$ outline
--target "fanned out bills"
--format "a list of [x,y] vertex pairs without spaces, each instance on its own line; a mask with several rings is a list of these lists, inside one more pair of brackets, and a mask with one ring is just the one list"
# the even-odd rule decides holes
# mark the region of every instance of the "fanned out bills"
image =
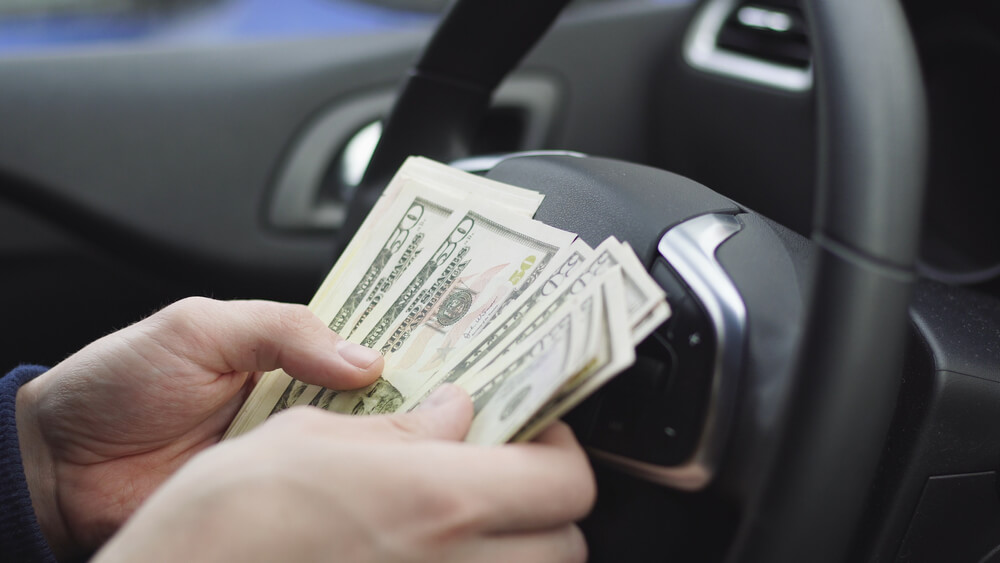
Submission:
[[474,400],[476,414],[466,441],[485,444],[528,440],[635,361],[634,347],[671,315],[664,295],[629,246],[610,237],[594,250],[575,235],[531,219],[543,199],[542,194],[475,176],[420,157],[410,157],[399,170],[308,306],[329,327],[348,340],[379,350],[386,360],[381,378],[364,389],[343,391],[302,384],[278,369],[263,376],[227,430],[226,439],[247,432],[273,414],[295,405],[310,405],[345,414],[377,414],[411,410],[444,382],[465,387]]

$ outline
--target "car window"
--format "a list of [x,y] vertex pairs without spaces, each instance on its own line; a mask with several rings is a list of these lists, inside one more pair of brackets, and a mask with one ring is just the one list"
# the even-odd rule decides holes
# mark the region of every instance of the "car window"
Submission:
[[384,0],[362,1],[339,0],[0,0],[0,54],[76,46],[80,47],[113,44],[178,44],[226,42],[260,39],[371,32],[416,25],[426,25],[436,20],[446,2],[442,0]]
[[[0,0],[0,55],[58,49],[108,45],[166,45],[233,42],[252,40],[367,33],[434,24],[450,0]],[[574,0],[574,4],[612,3],[619,0]]]

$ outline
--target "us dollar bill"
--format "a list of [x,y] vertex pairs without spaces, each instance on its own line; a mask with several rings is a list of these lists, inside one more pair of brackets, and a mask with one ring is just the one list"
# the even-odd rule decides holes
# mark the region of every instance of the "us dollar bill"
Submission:
[[[399,285],[358,329],[359,343],[383,352],[386,364],[382,379],[374,385],[389,385],[403,402],[418,391],[426,379],[423,373],[430,373],[448,359],[448,355],[482,331],[512,303],[538,283],[560,253],[575,240],[576,235],[531,220],[483,209],[471,209],[455,221],[455,227],[438,247],[413,273],[407,281]],[[334,402],[307,392],[298,399],[299,404],[329,405],[333,409],[339,409],[338,405],[350,404],[352,411],[358,401],[351,402],[347,393]],[[369,389],[353,392],[359,400]]]
[[[582,369],[584,365],[595,359],[590,354],[601,354],[601,347],[593,344],[598,333],[593,322],[596,317],[595,312],[601,305],[597,287],[593,285],[590,289],[563,302],[561,308],[529,338],[513,348],[501,359],[493,363],[484,370],[471,372],[458,380],[459,384],[470,391],[477,413],[503,385],[529,361],[537,354],[544,352],[548,347],[549,332],[553,319],[571,315],[574,323],[572,351],[577,362],[576,367]],[[570,374],[564,374],[564,378]]]
[[400,171],[405,177],[419,180],[424,183],[446,192],[451,197],[463,197],[469,202],[486,202],[503,212],[525,217],[533,217],[545,196],[537,191],[514,186],[462,171],[452,167],[426,158],[413,156],[407,159]]
[[463,172],[452,167],[423,157],[412,156],[407,159],[388,184],[357,232],[327,276],[327,280],[338,283],[341,276],[354,268],[354,259],[364,255],[364,250],[374,232],[405,187],[415,182],[420,183],[424,196],[434,198],[440,197],[471,201],[488,202],[510,213],[526,217],[533,217],[545,196],[534,190],[524,189]]
[[[600,316],[591,323],[599,333],[591,345],[590,350],[600,346],[601,352],[595,355],[599,360],[589,364],[572,377],[565,380],[556,393],[522,425],[512,437],[512,441],[528,441],[585,399],[613,377],[634,363],[635,359],[634,342],[635,338],[628,329],[629,323],[624,314],[625,294],[623,277],[611,275],[604,278],[600,288],[600,293],[603,306],[598,311]],[[655,307],[658,315],[670,316],[668,311]],[[661,316],[661,323],[666,317]]]
[[[439,244],[449,225],[455,208],[461,205],[460,201],[437,194],[437,201],[431,198],[421,184],[411,183],[400,193],[392,210],[386,213],[384,226],[372,235],[365,261],[357,260],[357,269],[353,278],[342,278],[348,282],[340,285],[323,284],[312,304],[313,311],[322,319],[328,319],[329,328],[348,338],[351,332],[378,303],[382,296],[419,261],[428,245]],[[289,378],[268,415],[273,414],[294,404],[310,389],[308,385]]]
[[664,302],[664,291],[652,280],[631,249],[611,236],[599,245],[590,259],[580,267],[578,275],[568,284],[561,288],[557,296],[550,302],[525,325],[521,329],[513,339],[501,346],[495,357],[501,355],[505,350],[517,345],[528,337],[556,311],[561,307],[563,302],[584,291],[593,284],[599,283],[604,275],[616,267],[620,268],[624,286],[626,311],[630,323],[639,321],[659,303]]
[[441,382],[455,382],[472,393],[477,411],[469,441],[494,443],[531,438],[635,360],[633,347],[671,315],[663,294],[629,246],[612,238],[593,249],[571,234],[529,219],[542,200],[541,194],[476,177],[429,160],[414,157],[401,168],[309,304],[310,309],[341,336],[383,352],[386,366],[380,379],[362,390],[338,391],[300,384],[280,370],[264,375],[223,437],[238,436],[286,406],[307,404],[350,415],[389,413],[413,407]]
[[574,279],[579,269],[594,252],[592,248],[580,238],[572,243],[564,257],[555,268],[551,269],[544,282],[513,304],[504,316],[497,319],[488,329],[467,343],[457,358],[439,370],[423,378],[428,381],[420,392],[406,402],[403,410],[410,410],[442,384],[455,382],[475,366],[478,362],[495,349],[498,344],[518,330],[522,323],[531,318],[532,311],[541,306],[557,294],[558,290]]
[[[394,177],[309,304],[311,310],[338,332],[352,329],[419,257],[425,244],[433,243],[432,235],[460,204],[471,200],[504,210],[516,216],[531,217],[545,196],[535,191],[519,188],[465,173],[424,158],[410,157]],[[235,434],[254,426],[270,415],[296,403],[303,395],[314,390],[290,377],[280,369],[264,375],[231,424],[229,433]]]
[[[577,325],[573,335],[575,343],[572,347],[547,345],[564,328],[558,320],[554,326],[547,324],[538,333],[541,337],[504,358],[505,368],[487,380],[482,378],[465,385],[472,390],[476,413],[467,441],[483,444],[499,444],[515,438],[523,432],[534,433],[548,425],[531,427],[532,421],[548,417],[548,407],[556,401],[562,409],[570,405],[565,398],[584,383],[602,374],[617,373],[631,365],[635,357],[624,313],[624,292],[619,267],[605,275],[599,285],[578,296],[564,308],[569,308]],[[561,356],[569,349],[578,358],[573,362],[563,360]],[[561,310],[554,318],[562,320],[567,313]]]
[[489,375],[480,388],[464,385],[471,395],[476,406],[476,413],[469,431],[465,438],[467,442],[488,445],[504,443],[529,418],[535,409],[557,390],[562,381],[578,369],[580,362],[579,351],[582,340],[579,334],[582,324],[575,309],[568,307],[562,314],[552,319],[539,334],[539,338],[513,355],[507,364]]
[[571,299],[597,284],[601,283],[603,276],[616,268],[620,268],[625,290],[625,306],[629,323],[637,322],[660,303],[664,303],[664,293],[655,282],[651,280],[632,250],[611,236],[598,246],[591,257],[581,265],[572,281],[561,286],[550,300],[546,302],[540,311],[533,312],[531,317],[520,325],[517,331],[495,345],[479,359],[478,363],[466,369],[466,373],[485,368],[527,340]]
[[[383,213],[384,222],[368,235],[369,243],[362,259],[356,259],[354,271],[336,276],[332,270],[310,303],[309,308],[338,333],[365,313],[420,257],[427,245],[437,244],[446,233],[454,210],[462,204],[460,200],[429,189],[422,183],[408,180],[396,195],[394,205]],[[309,386],[292,378],[280,369],[263,376],[234,422],[233,427],[237,429],[255,425],[267,417],[293,405],[309,390]]]

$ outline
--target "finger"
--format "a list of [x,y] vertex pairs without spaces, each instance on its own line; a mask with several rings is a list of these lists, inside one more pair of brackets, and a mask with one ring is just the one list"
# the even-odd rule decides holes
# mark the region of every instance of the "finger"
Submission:
[[465,470],[454,477],[450,485],[471,495],[483,511],[483,529],[495,532],[510,532],[552,527],[579,520],[590,512],[596,497],[596,486],[592,470],[584,452],[567,426],[562,423],[557,423],[541,434],[539,442],[483,448],[466,462]]
[[475,561],[485,563],[505,563],[513,561],[520,563],[583,563],[587,558],[587,545],[582,533],[576,525],[565,525],[558,528],[530,533],[510,534],[474,538],[471,542],[463,546],[455,560],[460,561]]
[[[568,425],[561,421],[555,421],[544,430],[538,434],[532,442],[536,444],[545,444],[560,447],[572,448],[579,445],[571,429]],[[581,448],[579,452],[583,457],[585,455]]]
[[467,392],[458,386],[451,384],[446,384],[439,387],[412,412],[384,417],[379,422],[392,426],[397,431],[407,438],[459,441],[464,439],[470,427],[474,412],[472,401]]
[[442,386],[424,401],[418,409],[408,413],[367,416],[349,416],[311,407],[298,406],[287,409],[268,419],[300,427],[298,433],[316,432],[333,437],[372,444],[403,441],[413,444],[425,440],[460,441],[465,437],[471,424],[473,409],[471,397],[461,388],[450,383]]
[[225,302],[202,298],[189,298],[173,304],[149,319],[151,323],[164,325],[168,330],[162,344],[181,357],[186,357],[217,373],[267,371],[280,368],[301,381],[337,389],[359,388],[377,379],[383,367],[382,356],[375,351],[346,341],[329,328],[304,306],[261,301],[237,301]]

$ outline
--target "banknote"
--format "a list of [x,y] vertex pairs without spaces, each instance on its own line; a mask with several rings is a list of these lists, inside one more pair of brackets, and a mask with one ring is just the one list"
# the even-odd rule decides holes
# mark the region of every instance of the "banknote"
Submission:
[[530,219],[543,195],[481,178],[423,158],[411,157],[394,177],[352,241],[327,276],[308,306],[320,319],[349,340],[377,349],[386,357],[382,378],[361,390],[335,391],[299,383],[280,370],[265,374],[228,428],[225,438],[241,434],[288,405],[307,405],[354,415],[389,413],[411,409],[443,382],[456,382],[471,393],[477,411],[467,440],[487,444],[530,439],[634,361],[634,346],[671,315],[662,291],[628,245],[610,237],[594,250],[571,234]]
[[532,218],[544,199],[544,194],[537,191],[514,186],[477,175],[467,173],[447,165],[422,157],[409,157],[401,169],[405,177],[415,179],[441,190],[453,197],[464,197],[471,201],[487,202],[505,212]]
[[574,279],[578,270],[595,251],[581,239],[577,239],[570,247],[568,252],[556,267],[551,270],[543,283],[511,305],[510,310],[491,325],[489,329],[467,343],[457,358],[439,370],[424,377],[428,382],[422,390],[404,405],[403,410],[410,410],[441,384],[455,382],[492,351],[496,349],[497,344],[516,332],[519,326],[530,317],[532,310],[545,304],[549,298],[554,297],[558,290]]
[[[389,385],[403,402],[416,393],[426,381],[426,376],[447,361],[451,353],[476,336],[505,311],[508,305],[533,288],[576,238],[575,234],[550,227],[539,222],[489,209],[471,209],[463,214],[456,214],[454,227],[437,249],[386,297],[357,330],[359,343],[382,352],[386,361],[383,376],[375,385]],[[335,406],[350,403],[352,411],[368,389],[344,394],[335,401],[328,401],[317,393],[334,394],[317,388],[313,393],[306,391],[297,403]],[[351,403],[351,394],[359,398]]]
[[331,329],[343,335],[363,313],[365,304],[374,301],[392,286],[415,262],[419,261],[427,245],[439,245],[454,211],[464,205],[461,199],[428,192],[423,184],[409,181],[400,193],[391,209],[386,212],[383,221],[369,237],[369,242],[362,254],[363,259],[355,261],[353,271],[336,280],[324,281],[310,304],[310,309],[322,319],[327,319]]
[[417,181],[423,188],[424,194],[429,197],[440,196],[456,199],[470,198],[476,201],[487,201],[511,213],[532,218],[545,196],[534,190],[524,189],[463,172],[454,168],[423,157],[411,156],[404,163],[385,188],[359,229],[327,276],[328,281],[337,282],[343,273],[352,269],[354,258],[363,254],[363,249],[368,243],[376,225],[382,222],[387,211],[393,205],[405,186]]
[[663,291],[649,276],[639,262],[631,248],[623,245],[616,238],[610,237],[595,249],[592,256],[576,270],[577,274],[570,282],[562,285],[550,300],[545,303],[541,311],[536,312],[511,335],[496,344],[480,358],[476,365],[468,367],[466,371],[485,368],[527,340],[563,306],[565,302],[584,292],[587,288],[600,283],[605,273],[620,267],[625,291],[625,306],[630,323],[639,321],[660,303],[665,303]]
[[595,340],[600,337],[600,332],[593,321],[598,317],[596,312],[601,305],[597,284],[593,284],[589,289],[562,302],[562,306],[530,337],[508,351],[503,357],[480,370],[472,370],[456,381],[462,387],[470,390],[477,412],[507,380],[522,367],[523,362],[532,357],[536,353],[545,351],[549,328],[554,318],[563,318],[572,313],[574,339],[572,348],[577,362],[575,372],[583,369],[586,364],[596,360],[591,354],[600,354],[603,349]]
[[[558,320],[555,326],[547,325],[537,333],[543,335],[525,351],[517,351],[504,358],[508,367],[487,381],[480,379],[466,386],[473,388],[472,394],[476,407],[476,414],[466,441],[483,444],[497,444],[506,442],[522,433],[533,437],[543,426],[531,426],[532,421],[545,419],[545,427],[550,423],[548,405],[553,404],[564,406],[577,389],[599,377],[620,372],[633,363],[635,357],[624,313],[624,292],[620,266],[602,277],[601,283],[578,296],[568,305],[578,326],[574,327],[577,343],[573,347],[544,344],[565,329]],[[575,361],[564,360],[561,356],[569,350],[578,356]],[[561,312],[553,318],[561,320],[567,315]]]
[[[356,258],[365,257],[365,252],[380,224],[384,222],[386,214],[407,187],[419,183],[421,194],[430,199],[453,199],[486,202],[517,215],[532,217],[545,197],[535,190],[524,189],[463,172],[454,168],[423,157],[412,156],[407,159],[388,184],[358,230],[327,275],[323,285],[329,289],[348,283],[341,279],[345,274],[357,270]],[[325,304],[322,288],[310,304]]]
[[557,390],[563,381],[579,368],[581,361],[579,353],[582,342],[581,332],[583,323],[576,308],[568,307],[544,326],[537,341],[520,349],[510,359],[508,363],[489,375],[478,388],[469,384],[463,385],[473,398],[477,410],[465,441],[486,445],[503,443]]
[[[447,229],[445,222],[460,203],[472,199],[480,204],[502,209],[519,216],[532,216],[544,197],[540,193],[481,178],[423,158],[411,157],[394,177],[373,210],[310,302],[309,307],[334,330],[340,332],[352,329],[418,258],[426,244],[438,242],[433,239],[436,228]],[[278,369],[263,377],[234,420],[230,431],[239,431],[254,426],[268,416],[293,404],[310,389]]]
[[582,292],[594,282],[599,282],[603,275],[616,267],[620,267],[625,291],[625,306],[630,323],[638,322],[648,313],[660,303],[665,303],[663,290],[652,280],[631,249],[610,236],[596,248],[591,258],[579,268],[579,273],[570,283],[560,290],[559,295],[554,299],[526,325],[521,328],[517,335],[506,347],[515,346],[526,338],[557,309],[562,305],[562,301]]
[[[310,304],[310,309],[335,331],[344,335],[378,300],[423,254],[427,245],[436,245],[447,232],[454,210],[461,204],[461,200],[428,190],[422,183],[409,181],[398,194],[392,207],[383,214],[384,221],[371,236],[363,259],[357,260],[355,270],[340,276],[339,280],[326,279]],[[273,405],[263,416],[269,416],[294,404],[310,388],[305,384],[297,381],[279,371],[264,376],[255,391],[252,406],[270,401]],[[241,425],[249,422],[241,419]]]
[[599,354],[600,361],[593,362],[572,377],[565,380],[556,393],[510,438],[514,441],[528,441],[554,422],[635,361],[634,337],[628,329],[628,322],[624,314],[625,294],[623,277],[610,275],[604,278],[599,289],[603,305],[599,310],[600,318],[592,322],[600,334],[591,346],[603,346],[603,353]]
[[671,311],[667,302],[663,301],[639,321],[632,326],[632,332],[633,344],[637,345],[641,342],[668,319],[671,315]]

